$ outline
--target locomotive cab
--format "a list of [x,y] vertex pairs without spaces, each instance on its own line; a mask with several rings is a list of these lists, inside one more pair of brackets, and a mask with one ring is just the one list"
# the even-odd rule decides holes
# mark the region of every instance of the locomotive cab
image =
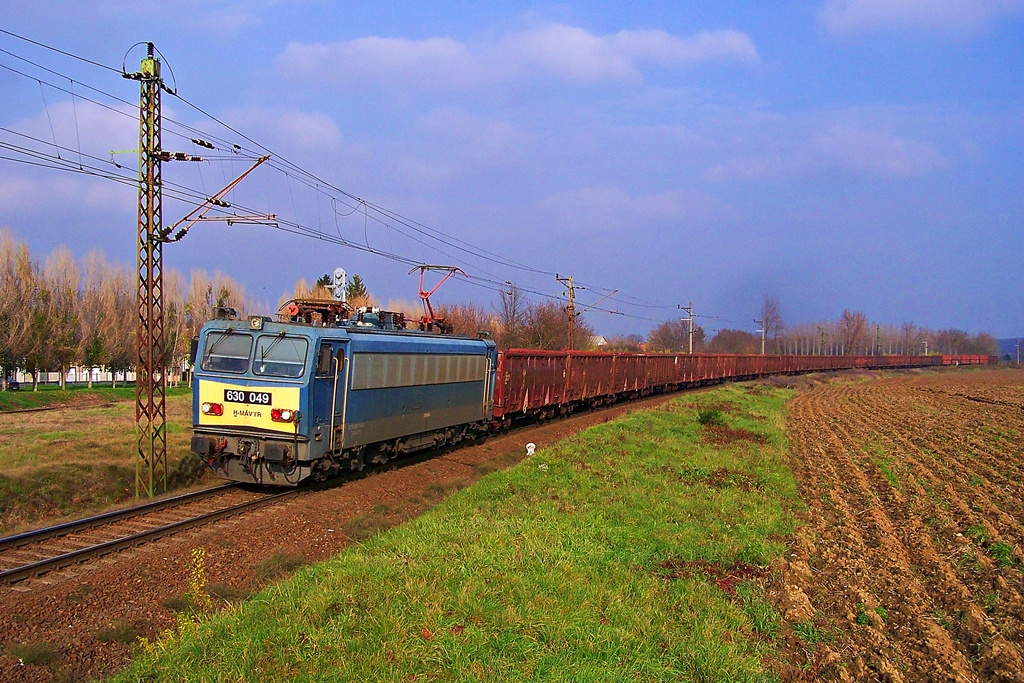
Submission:
[[333,377],[324,375],[321,354],[329,354],[328,373],[344,362],[343,339],[320,344],[318,336],[299,326],[253,319],[248,324],[238,321],[209,321],[200,335],[195,370],[192,451],[203,457],[220,477],[263,484],[293,485],[313,475],[315,464],[329,448],[330,440],[325,434],[330,428],[329,411],[337,405],[327,393],[336,391]]

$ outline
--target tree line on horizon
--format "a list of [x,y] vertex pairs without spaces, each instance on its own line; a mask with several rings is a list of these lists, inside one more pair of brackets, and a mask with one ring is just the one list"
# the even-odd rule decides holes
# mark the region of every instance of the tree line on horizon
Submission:
[[[138,274],[134,269],[107,262],[102,254],[93,250],[78,262],[64,245],[57,248],[41,263],[33,260],[26,244],[18,240],[8,228],[0,229],[0,361],[3,389],[15,368],[32,376],[35,389],[41,372],[59,372],[62,387],[69,367],[103,368],[110,372],[114,387],[137,362],[137,334],[139,319],[137,304]],[[167,337],[165,363],[169,381],[179,376],[190,353],[190,342],[216,306],[229,306],[243,312],[254,307],[238,283],[220,272],[212,276],[196,269],[187,280],[178,270],[165,270],[163,287],[164,325]]]
[[[59,371],[62,385],[70,367],[102,368],[110,372],[116,387],[118,373],[123,381],[136,362],[138,322],[137,297],[138,275],[134,269],[110,263],[95,250],[77,262],[65,246],[58,247],[41,263],[32,259],[29,249],[7,227],[0,230],[0,378],[4,389],[10,373],[17,368],[31,375],[35,386],[40,372]],[[845,310],[837,320],[785,326],[777,298],[766,297],[761,312],[765,333],[765,352],[776,354],[909,354],[934,353],[998,355],[998,342],[985,332],[973,336],[959,329],[931,330],[908,322],[897,326],[872,323],[863,312]],[[495,339],[500,348],[564,349],[568,344],[568,313],[562,300],[531,301],[513,284],[499,293],[498,301],[490,307],[473,302],[435,305],[435,312],[453,324],[455,333],[475,336],[482,332]],[[248,298],[243,287],[227,275],[194,270],[188,278],[175,269],[167,269],[163,280],[164,325],[167,337],[165,364],[171,382],[187,367],[190,343],[216,307],[232,307],[241,315],[268,308]],[[650,331],[646,338],[638,334],[613,336],[599,346],[593,327],[577,314],[574,337],[576,349],[666,352],[687,352],[690,332],[685,321],[666,321]],[[693,352],[760,353],[762,336],[747,331],[724,328],[709,338],[702,325],[693,326]],[[331,298],[326,274],[310,286],[300,278],[290,296],[283,295],[279,304],[290,298]],[[348,301],[353,306],[372,306],[376,303],[362,278],[355,274],[348,283]],[[389,307],[414,320],[420,316],[416,304],[389,302]]]
[[[760,319],[764,332],[764,353],[771,354],[827,355],[922,355],[926,353],[999,355],[998,341],[991,335],[984,332],[973,335],[955,328],[935,330],[919,326],[909,321],[896,325],[872,322],[864,312],[845,309],[837,319],[785,326],[777,297],[767,296],[762,304]],[[712,353],[762,353],[762,334],[734,329],[721,329],[709,340],[701,326],[695,326],[693,350]],[[657,326],[648,336],[646,350],[675,352],[687,350],[687,324],[683,321],[670,321]]]
[[[926,353],[998,355],[998,341],[985,332],[974,335],[955,328],[934,330],[907,322],[897,325],[872,322],[863,312],[845,309],[837,320],[785,325],[777,297],[767,296],[762,306],[759,318],[764,330],[764,352],[768,354],[843,355],[922,355]],[[496,340],[501,348],[563,349],[567,346],[567,310],[560,301],[536,303],[526,300],[518,288],[514,286],[501,293],[494,309],[470,303],[445,306],[440,309],[454,324],[456,333],[469,334],[485,331]],[[599,347],[592,328],[578,317],[575,348],[641,352],[688,352],[691,343],[688,323],[684,320],[667,321],[653,328],[646,337],[636,334],[611,336]],[[709,337],[704,327],[694,324],[692,335],[692,352],[747,354],[757,354],[762,352],[762,334],[736,329],[721,329]]]

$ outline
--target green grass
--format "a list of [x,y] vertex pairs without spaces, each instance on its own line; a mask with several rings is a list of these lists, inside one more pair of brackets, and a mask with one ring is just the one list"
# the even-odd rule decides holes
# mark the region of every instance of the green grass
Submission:
[[[470,488],[455,492],[423,516],[381,533],[369,533],[328,562],[299,569],[293,577],[266,588],[250,600],[146,649],[120,680],[534,681],[776,681],[763,662],[777,651],[773,639],[781,624],[757,580],[719,580],[769,563],[785,550],[782,539],[792,532],[793,510],[800,506],[795,481],[783,462],[782,409],[790,392],[778,389],[752,396],[740,385],[701,395],[728,404],[727,426],[761,435],[765,444],[742,439],[717,447],[702,440],[693,397],[678,398],[662,409],[635,413],[576,435],[505,471],[494,472]],[[742,486],[680,476],[694,470],[737,472],[761,487]],[[698,565],[715,570],[691,573],[664,569]],[[427,492],[430,498],[450,493],[440,489]]]
[[1000,565],[1005,566],[1013,566],[1016,562],[1013,551],[1013,547],[1004,542],[999,541],[991,544],[987,550],[990,557]]
[[[0,412],[48,407],[82,401],[103,402],[134,401],[135,395],[134,382],[124,385],[119,382],[118,388],[112,388],[108,385],[95,383],[91,389],[83,385],[68,385],[68,389],[62,389],[56,384],[41,384],[38,391],[33,391],[30,383],[22,384],[20,390],[0,391]],[[184,384],[177,387],[168,387],[166,391],[168,397],[190,394],[191,389]]]
[[893,470],[893,462],[891,458],[885,457],[875,457],[874,461],[884,477],[894,489],[902,491],[902,487],[900,482]]
[[[28,525],[96,511],[112,505],[122,505],[133,499],[137,448],[134,400],[111,403],[72,403],[75,407],[35,412],[10,413],[0,411],[0,534],[5,535]],[[170,488],[194,484],[207,470],[188,452],[191,429],[191,396],[180,389],[167,399],[168,471]],[[50,391],[39,393],[53,396],[87,391],[76,389],[68,392]]]
[[108,643],[112,643],[131,644],[138,640],[140,635],[138,629],[135,624],[125,621],[117,621],[109,627],[100,629],[96,634],[96,638],[99,642]]
[[43,642],[34,642],[13,646],[8,649],[8,653],[13,657],[18,658],[23,665],[49,665],[55,662],[58,657],[58,651],[53,645]]
[[701,410],[698,412],[697,421],[702,425],[722,425],[726,424],[725,416],[719,408],[706,408]]

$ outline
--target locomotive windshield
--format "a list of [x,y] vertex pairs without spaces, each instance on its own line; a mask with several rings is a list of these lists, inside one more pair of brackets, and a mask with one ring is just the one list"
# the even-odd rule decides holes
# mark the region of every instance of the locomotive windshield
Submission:
[[209,332],[201,358],[201,368],[205,371],[234,373],[239,374],[246,372],[253,344],[253,337],[245,333],[236,333],[229,329],[223,332]]
[[302,377],[304,373],[308,343],[305,338],[297,337],[289,337],[281,335],[262,335],[258,338],[253,368],[253,373],[258,375],[293,378]]

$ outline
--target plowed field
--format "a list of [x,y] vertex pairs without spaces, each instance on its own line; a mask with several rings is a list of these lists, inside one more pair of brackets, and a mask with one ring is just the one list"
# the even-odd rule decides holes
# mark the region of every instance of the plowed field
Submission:
[[790,677],[822,680],[955,681],[1024,680],[1024,579],[1024,372],[1017,370],[950,371],[820,385],[792,399],[789,429],[793,463],[808,509],[808,522],[793,547],[785,569],[783,607],[796,635],[789,644],[790,661],[798,665]]

